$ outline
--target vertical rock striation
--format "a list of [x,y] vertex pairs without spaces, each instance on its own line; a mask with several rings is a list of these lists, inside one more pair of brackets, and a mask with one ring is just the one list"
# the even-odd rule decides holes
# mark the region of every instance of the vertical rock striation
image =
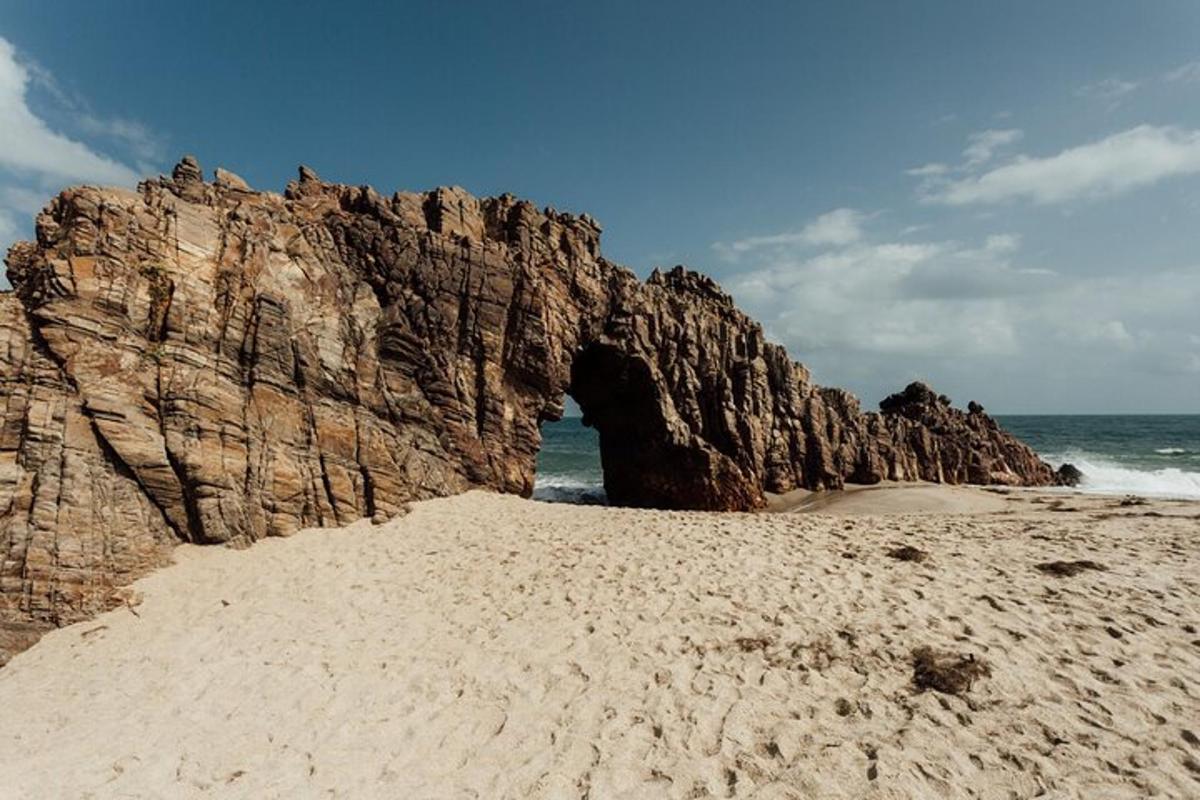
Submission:
[[15,244],[6,260],[14,292],[0,297],[0,662],[52,626],[80,619],[124,600],[119,587],[166,559],[175,542],[247,544],[261,537],[401,513],[407,501],[483,487],[529,495],[543,421],[558,419],[569,391],[600,433],[606,488],[613,502],[632,505],[725,510],[760,508],[765,493],[890,479],[1023,484],[1054,483],[1052,470],[978,409],[960,412],[919,383],[885,401],[880,414],[864,414],[851,394],[818,387],[711,279],[679,267],[643,282],[599,253],[600,227],[591,218],[542,210],[508,195],[480,200],[455,187],[384,197],[370,188],[325,183],[305,167],[283,195],[251,191],[240,177],[221,169],[209,184],[194,159],[184,158],[170,176],[142,183],[136,192],[82,186],[62,192],[38,218],[36,243]]

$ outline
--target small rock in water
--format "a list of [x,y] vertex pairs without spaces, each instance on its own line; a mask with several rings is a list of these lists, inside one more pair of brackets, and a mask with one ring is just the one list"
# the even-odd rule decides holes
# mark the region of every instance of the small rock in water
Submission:
[[1084,475],[1081,470],[1069,463],[1065,463],[1057,470],[1056,474],[1059,484],[1063,486],[1077,486],[1082,482]]

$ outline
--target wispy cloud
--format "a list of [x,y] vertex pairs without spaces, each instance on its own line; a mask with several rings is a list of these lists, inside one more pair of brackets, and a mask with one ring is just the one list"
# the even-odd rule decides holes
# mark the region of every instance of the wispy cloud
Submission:
[[139,176],[130,167],[93,150],[85,144],[54,131],[29,108],[26,94],[31,80],[29,71],[18,59],[16,49],[6,40],[0,38],[0,117],[5,121],[0,133],[0,166],[21,174],[33,174],[51,180],[74,181],[79,180],[118,184],[133,184]]
[[732,259],[755,250],[797,246],[846,245],[861,239],[862,233],[862,223],[866,217],[862,212],[847,208],[839,208],[821,215],[798,230],[771,235],[750,237],[727,243],[719,242],[713,245],[714,249],[726,257]]
[[1043,157],[1020,156],[987,171],[973,172],[970,160],[965,166],[966,176],[953,179],[927,179],[917,190],[925,202],[957,206],[999,203],[1022,199],[1043,205],[1119,194],[1150,185],[1172,177],[1200,173],[1200,131],[1142,125],[1096,141],[1063,150],[1055,155]]
[[1125,99],[1139,88],[1140,83],[1113,77],[1079,87],[1075,92],[1077,97],[1100,101],[1106,104],[1110,110],[1115,110]]
[[947,164],[938,162],[934,162],[906,170],[905,174],[916,177],[934,177],[944,175],[950,172],[952,168]]
[[101,118],[89,113],[82,113],[78,118],[81,130],[88,134],[108,139],[124,146],[138,161],[143,163],[160,161],[166,157],[166,148],[161,138],[144,125],[136,121],[119,118]]
[[997,151],[1020,140],[1023,136],[1023,131],[1016,129],[1007,129],[1003,130],[986,130],[970,134],[968,138],[968,145],[962,153],[968,166],[978,166],[989,162]]
[[1168,72],[1164,75],[1164,79],[1169,82],[1196,83],[1200,83],[1200,61],[1194,61],[1182,65]]
[[[129,120],[107,119],[90,112],[82,101],[69,95],[48,71],[21,55],[11,42],[0,36],[0,208],[0,255],[21,232],[19,221],[31,219],[55,191],[68,184],[81,183],[132,186],[143,172],[152,171],[164,152],[160,142],[145,126]],[[31,108],[30,99],[31,90],[37,90],[67,112],[82,136],[73,136],[55,129]],[[128,159],[117,158],[100,151],[84,140],[84,136],[106,140],[128,155]]]
[[905,170],[906,175],[922,179],[918,189],[920,194],[927,195],[950,182],[953,175],[962,175],[979,169],[991,162],[1001,150],[1021,140],[1024,134],[1021,129],[988,129],[969,134],[966,146],[962,152],[962,162],[957,165],[941,162],[933,162]]

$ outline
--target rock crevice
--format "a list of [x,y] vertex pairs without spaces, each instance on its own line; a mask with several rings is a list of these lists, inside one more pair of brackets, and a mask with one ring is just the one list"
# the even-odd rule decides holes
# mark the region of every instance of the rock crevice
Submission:
[[885,400],[880,413],[864,413],[849,393],[819,387],[711,279],[679,267],[642,280],[600,255],[600,226],[591,218],[542,209],[509,195],[479,199],[456,187],[385,197],[372,189],[324,182],[308,167],[280,194],[252,191],[240,177],[220,169],[210,184],[194,159],[184,158],[170,176],[144,182],[134,191],[80,187],[62,192],[37,219],[37,242],[13,245],[5,261],[14,290],[0,298],[0,660],[29,643],[42,629],[88,616],[119,601],[121,586],[165,559],[176,541],[243,543],[308,527],[395,516],[411,501],[482,487],[529,495],[543,421],[560,419],[568,391],[599,432],[607,493],[616,504],[746,511],[764,506],[764,493],[888,479],[1038,485],[1056,481],[1053,471],[975,406],[963,413],[919,383]]

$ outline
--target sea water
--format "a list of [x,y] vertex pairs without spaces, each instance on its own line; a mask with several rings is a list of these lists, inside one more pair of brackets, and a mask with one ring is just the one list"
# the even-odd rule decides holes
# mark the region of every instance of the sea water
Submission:
[[[1134,494],[1151,497],[1200,499],[1200,415],[1048,415],[1044,416],[997,416],[1000,425],[1030,446],[1055,467],[1071,462],[1084,473],[1081,491],[1108,494]],[[604,503],[603,481],[596,430],[583,426],[578,417],[572,417],[543,425],[543,443],[539,456],[534,498],[577,503]]]
[[1055,467],[1068,462],[1077,467],[1084,475],[1080,490],[1108,494],[1135,494],[1154,497],[1200,499],[1200,415],[1071,415],[1067,416],[996,416],[1001,426],[1029,445]]
[[542,444],[538,455],[536,479],[533,498],[558,502],[601,504],[605,502],[598,433],[595,429],[583,425],[580,417],[566,417],[559,421],[542,425]]

